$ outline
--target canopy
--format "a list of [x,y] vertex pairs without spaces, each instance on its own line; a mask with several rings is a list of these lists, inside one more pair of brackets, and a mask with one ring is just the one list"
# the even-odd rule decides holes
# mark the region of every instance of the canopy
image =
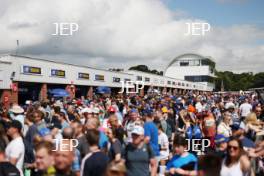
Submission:
[[57,88],[59,89],[53,89],[49,91],[50,95],[51,93],[53,97],[68,97],[69,95],[69,94],[65,89],[61,89]]
[[109,87],[103,86],[99,86],[101,87],[97,87],[96,91],[97,93],[106,94],[111,94],[111,89]]

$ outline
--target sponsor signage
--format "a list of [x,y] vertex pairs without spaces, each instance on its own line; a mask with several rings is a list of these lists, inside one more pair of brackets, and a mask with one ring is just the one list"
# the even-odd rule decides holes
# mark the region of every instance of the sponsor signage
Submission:
[[95,80],[98,81],[104,81],[104,75],[95,75]]
[[81,79],[87,79],[88,81],[89,77],[89,74],[87,73],[78,73],[78,78]]
[[51,70],[51,76],[58,77],[65,77],[65,71],[64,70],[52,69]]
[[27,66],[23,66],[23,68],[22,72],[25,74],[32,74],[41,75],[41,68],[39,67]]

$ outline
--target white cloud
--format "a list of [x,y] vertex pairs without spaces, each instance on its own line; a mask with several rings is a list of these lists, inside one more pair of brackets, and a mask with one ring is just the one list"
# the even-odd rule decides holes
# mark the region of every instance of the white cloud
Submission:
[[[145,64],[153,68],[161,70],[175,57],[186,52],[195,52],[206,56],[208,55],[213,57],[217,63],[219,69],[225,69],[239,71],[264,71],[259,65],[264,64],[264,46],[255,43],[264,38],[263,29],[249,25],[236,25],[228,27],[211,26],[212,30],[205,36],[183,36],[187,29],[186,22],[207,22],[201,19],[195,19],[187,16],[188,13],[181,10],[177,11],[172,11],[165,6],[160,0],[88,0],[59,0],[55,1],[51,0],[40,1],[30,0],[24,1],[4,0],[3,5],[0,9],[0,37],[2,42],[0,42],[0,53],[14,51],[16,47],[16,40],[20,39],[20,53],[37,57],[41,57],[68,62],[74,57],[76,63],[91,65],[95,67],[127,67],[138,64]],[[79,24],[79,31],[72,36],[52,36],[55,30],[53,22],[74,22]],[[253,63],[259,63],[255,66]]]

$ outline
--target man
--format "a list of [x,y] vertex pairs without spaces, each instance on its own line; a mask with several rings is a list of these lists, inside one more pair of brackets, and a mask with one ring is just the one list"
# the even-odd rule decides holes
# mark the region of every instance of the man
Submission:
[[21,136],[22,125],[19,121],[15,120],[13,120],[10,124],[10,125],[7,131],[7,135],[11,137],[12,140],[11,141],[7,146],[5,150],[5,154],[8,160],[12,164],[16,166],[22,175],[23,175],[23,168],[24,160],[25,148],[22,137]]
[[223,159],[226,155],[227,146],[228,138],[227,138],[223,135],[222,134],[218,134],[218,136],[217,134],[214,140],[215,145],[216,144],[215,152],[214,152],[215,154]]
[[[132,132],[131,131],[132,139],[132,143],[129,143],[125,151],[125,157],[127,169],[127,176],[147,176],[152,175],[150,176],[155,176],[157,172],[157,164],[155,159],[155,155],[150,145],[144,143],[144,131],[143,127],[139,126],[135,126]],[[149,166],[151,167],[151,171],[149,171]]]
[[33,112],[34,122],[37,127],[37,128],[39,132],[42,128],[46,128],[46,124],[43,120],[44,116],[43,112],[39,110],[37,110]]
[[98,147],[100,133],[99,132],[97,129],[88,129],[86,135],[88,143],[90,147],[90,153],[89,153],[83,158],[81,166],[81,176],[104,176],[106,172],[108,162],[108,158],[101,150],[100,152],[99,145]]
[[264,117],[263,112],[261,106],[256,106],[255,109],[254,113],[255,111],[257,118],[258,119],[263,122],[264,122]]
[[[103,131],[99,131],[100,135],[99,136],[99,147],[101,150],[106,152],[107,150],[108,139],[107,137]],[[86,127],[89,131],[89,129],[94,129],[98,130],[99,129],[99,125],[100,125],[99,119],[95,118],[91,118],[87,120]]]
[[73,163],[74,159],[74,151],[71,145],[71,141],[70,140],[66,140],[64,139],[59,143],[59,147],[58,148],[55,152],[54,159],[55,162],[56,176],[76,176],[76,174],[72,171],[71,167]]
[[153,119],[152,112],[149,110],[145,110],[144,115],[146,119],[144,120],[146,120],[144,124],[144,131],[145,139],[145,143],[150,144],[154,152],[155,156],[159,156],[159,152],[158,137],[158,129],[154,123],[153,124]]
[[250,103],[249,105],[249,100],[246,98],[244,101],[244,103],[240,105],[239,110],[240,116],[242,121],[243,120],[244,120],[246,116],[250,113],[252,109],[252,105]]
[[74,130],[74,138],[78,140],[78,144],[77,148],[80,152],[81,156],[82,159],[89,151],[89,147],[86,137],[83,132],[83,126],[81,122],[82,121],[80,121],[76,119],[71,122],[71,126]]
[[53,145],[51,142],[43,141],[39,143],[35,146],[35,161],[37,171],[37,175],[42,176],[51,176],[55,175],[56,171],[54,167],[54,160],[53,149]]
[[0,175],[3,176],[20,176],[20,172],[19,171],[16,167],[17,166],[12,165],[10,162],[6,161],[5,157],[5,153],[4,148],[0,147]]
[[121,143],[122,145],[124,142],[124,131],[123,127],[119,124],[117,116],[114,114],[113,114],[109,116],[109,123],[111,127],[111,128],[116,129],[116,134],[117,132],[116,136]]
[[132,142],[132,136],[131,132],[133,131],[134,127],[136,124],[138,116],[138,111],[135,109],[131,109],[129,113],[129,118],[127,122],[125,124],[125,130],[127,135],[126,142],[128,143]]

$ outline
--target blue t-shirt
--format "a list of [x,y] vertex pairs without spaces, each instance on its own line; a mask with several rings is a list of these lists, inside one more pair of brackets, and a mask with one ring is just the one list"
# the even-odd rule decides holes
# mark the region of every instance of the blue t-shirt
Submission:
[[188,155],[184,157],[179,156],[181,155],[176,155],[167,163],[167,167],[166,170],[170,171],[170,168],[180,168],[186,170],[197,170],[197,162],[198,162],[196,157],[193,154],[189,153],[188,154]]
[[156,126],[153,122],[146,122],[144,125],[145,136],[151,137],[150,138],[150,144],[154,152],[155,156],[159,156],[159,152],[158,137],[158,130]]
[[105,134],[104,132],[100,131],[99,140],[99,148],[102,149],[107,147],[108,139],[108,138]]

